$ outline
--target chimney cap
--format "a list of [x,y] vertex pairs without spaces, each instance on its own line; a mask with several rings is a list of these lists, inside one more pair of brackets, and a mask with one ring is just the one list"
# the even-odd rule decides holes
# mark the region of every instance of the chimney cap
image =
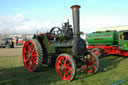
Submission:
[[78,5],[74,5],[70,7],[73,9],[76,9],[74,8],[78,9],[81,7]]

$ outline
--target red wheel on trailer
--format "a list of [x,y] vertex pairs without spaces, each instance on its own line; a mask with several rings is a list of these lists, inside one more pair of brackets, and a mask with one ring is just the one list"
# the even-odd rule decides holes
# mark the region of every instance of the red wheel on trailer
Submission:
[[95,48],[91,49],[91,52],[95,53],[98,57],[101,57],[101,50],[98,48]]
[[98,69],[99,65],[99,60],[97,56],[97,55],[94,54],[94,53],[90,53],[92,54],[89,54],[86,56],[85,57],[87,63],[86,64],[81,66],[81,67],[83,70],[85,72],[89,74],[92,73],[96,73]]
[[26,41],[23,47],[23,61],[24,65],[28,71],[37,71],[37,70],[42,64],[43,58],[42,60],[43,56],[43,52],[41,46],[37,40],[29,40],[27,41]]
[[74,78],[76,71],[76,65],[75,61],[71,55],[65,53],[60,55],[59,55],[56,61],[56,66],[55,64],[56,68],[56,71],[58,75],[60,78],[60,79],[68,81],[70,81]]

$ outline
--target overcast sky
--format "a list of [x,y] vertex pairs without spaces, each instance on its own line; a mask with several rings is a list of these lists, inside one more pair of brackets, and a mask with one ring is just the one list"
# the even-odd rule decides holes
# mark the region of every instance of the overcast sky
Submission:
[[50,30],[53,26],[61,26],[61,24],[69,19],[71,24],[72,24],[72,10],[69,8],[73,5],[75,5],[77,4],[81,6],[80,11],[80,23],[81,31],[83,31],[85,33],[93,32],[96,31],[96,28],[109,27],[115,26],[128,25],[128,10],[127,12],[128,6],[128,0],[0,0],[0,32],[9,33],[35,33],[37,29],[42,32],[46,32]]

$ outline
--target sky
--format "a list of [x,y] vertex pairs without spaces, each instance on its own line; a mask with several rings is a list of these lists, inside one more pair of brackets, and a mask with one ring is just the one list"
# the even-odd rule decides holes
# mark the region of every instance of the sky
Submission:
[[0,33],[35,33],[37,29],[38,30],[41,32],[45,32],[49,31],[52,27],[56,26],[61,27],[62,23],[63,23],[67,21],[68,18],[70,22],[71,25],[72,23],[72,11],[70,7],[73,5],[79,5],[81,6],[80,11],[80,30],[85,33],[88,33],[96,31],[96,28],[111,27],[115,26],[119,26],[128,25],[128,10],[127,12],[128,6],[128,0],[0,0]]

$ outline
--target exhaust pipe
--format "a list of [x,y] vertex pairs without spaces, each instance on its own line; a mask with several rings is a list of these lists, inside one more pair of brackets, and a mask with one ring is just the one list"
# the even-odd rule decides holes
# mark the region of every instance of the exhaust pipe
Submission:
[[74,5],[70,8],[72,9],[73,21],[74,33],[74,37],[76,37],[80,36],[80,26],[79,21],[80,23],[79,18],[79,10],[80,6],[78,5]]

